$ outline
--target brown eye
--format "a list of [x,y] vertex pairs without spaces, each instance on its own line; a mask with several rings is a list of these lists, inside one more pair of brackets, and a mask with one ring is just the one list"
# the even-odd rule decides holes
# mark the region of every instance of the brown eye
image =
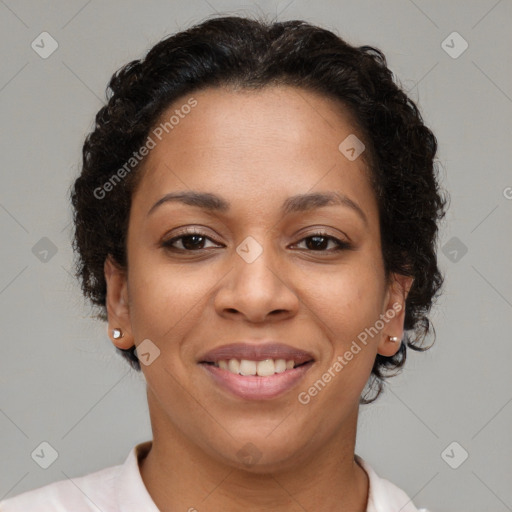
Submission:
[[[210,238],[205,235],[205,234],[198,231],[188,231],[185,233],[162,242],[162,246],[171,250],[191,252],[206,249],[205,245],[208,241],[215,242]],[[213,244],[216,248],[219,245]]]
[[202,249],[205,243],[206,238],[200,235],[188,235],[181,238],[181,243],[184,249],[189,250]]
[[[332,236],[322,233],[317,233],[304,238],[297,244],[305,243],[305,249],[320,252],[333,252],[351,248],[351,245],[347,242],[338,239]],[[334,248],[331,244],[331,249],[328,249],[330,243],[334,245]]]
[[308,237],[306,240],[306,246],[308,249],[315,250],[322,250],[327,249],[328,244],[331,240],[327,237],[321,236],[311,236],[313,237]]

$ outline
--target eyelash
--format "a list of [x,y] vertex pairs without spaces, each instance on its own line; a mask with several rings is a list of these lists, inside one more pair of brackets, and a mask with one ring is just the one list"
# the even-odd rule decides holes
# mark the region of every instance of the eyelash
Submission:
[[[202,232],[196,229],[190,228],[183,233],[161,243],[163,247],[168,250],[178,252],[186,252],[190,253],[203,251],[207,248],[203,248],[195,250],[191,250],[172,247],[175,242],[182,239],[193,236],[198,236],[216,243],[214,240],[207,236]],[[309,239],[317,237],[324,238],[334,242],[337,247],[329,250],[306,250],[314,252],[325,253],[329,253],[338,252],[344,250],[348,250],[352,249],[352,245],[348,242],[339,239],[321,231],[318,231],[310,234],[297,242],[299,243]]]

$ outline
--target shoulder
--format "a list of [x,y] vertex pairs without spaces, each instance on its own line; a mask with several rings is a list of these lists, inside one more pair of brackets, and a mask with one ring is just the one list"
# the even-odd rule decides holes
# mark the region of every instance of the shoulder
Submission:
[[369,486],[368,505],[367,512],[387,512],[390,510],[399,510],[402,512],[430,512],[426,509],[417,509],[413,502],[404,491],[388,480],[380,477],[370,465],[370,464],[357,455],[354,456],[358,463],[367,473],[369,480]]
[[74,478],[68,478],[26,492],[0,502],[0,512],[99,512],[139,511],[152,512],[159,512],[146,489],[141,477],[138,464],[139,459],[147,454],[151,447],[153,441],[146,441],[133,447],[125,460],[124,464],[108,467],[87,475]]
[[108,512],[117,510],[114,482],[122,466],[112,466],[81,477],[64,479],[23,493],[0,502],[0,512],[25,512],[31,510],[39,512],[96,512],[100,510]]

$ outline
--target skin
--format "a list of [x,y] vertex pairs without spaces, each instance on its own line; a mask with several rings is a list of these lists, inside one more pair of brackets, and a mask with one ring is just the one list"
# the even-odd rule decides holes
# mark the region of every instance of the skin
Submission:
[[[132,200],[127,240],[128,267],[125,271],[108,258],[105,263],[109,328],[120,327],[125,335],[112,343],[124,349],[149,338],[161,352],[149,366],[141,365],[147,384],[147,394],[154,441],[148,456],[139,463],[143,481],[159,510],[258,511],[340,510],[365,511],[368,497],[368,477],[354,459],[359,399],[377,354],[390,356],[400,347],[387,337],[403,335],[404,304],[412,279],[395,274],[386,279],[382,258],[377,204],[363,156],[351,162],[337,148],[349,134],[359,134],[347,112],[331,99],[307,91],[286,86],[272,87],[257,91],[208,89],[192,94],[198,105],[152,149],[144,164],[144,173]],[[199,355],[210,349],[247,338],[276,340],[313,353],[316,362],[297,387],[273,400],[245,401],[220,389],[197,363]],[[321,391],[305,406],[297,399],[350,348],[352,341],[397,303],[403,307]],[[284,200],[297,194],[334,191],[347,196],[363,210],[366,221],[347,205],[329,205],[283,216],[279,211]],[[219,195],[232,205],[227,212],[214,212],[178,202],[165,202],[148,215],[148,211],[165,193],[192,190]],[[235,250],[250,235],[263,247],[262,255],[248,264]],[[207,238],[191,243],[190,238],[174,241],[175,252],[161,243],[182,234],[185,226],[198,228]],[[328,239],[318,250],[309,237],[320,231],[353,245],[335,253],[336,244]],[[259,458],[246,466],[237,453],[251,442]],[[170,106],[163,119],[189,100],[187,96]]]

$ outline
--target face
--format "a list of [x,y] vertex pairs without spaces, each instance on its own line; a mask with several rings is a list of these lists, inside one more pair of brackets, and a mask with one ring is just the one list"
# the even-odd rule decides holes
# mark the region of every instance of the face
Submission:
[[177,439],[219,461],[240,467],[246,451],[264,468],[288,467],[324,449],[334,439],[354,435],[359,399],[378,352],[389,357],[400,347],[387,336],[403,337],[403,308],[410,281],[398,275],[386,280],[383,264],[377,204],[363,156],[351,160],[338,147],[350,134],[362,138],[348,114],[333,100],[296,88],[282,86],[258,91],[204,90],[191,95],[197,103],[191,110],[182,108],[190,97],[175,102],[161,119],[168,120],[177,109],[182,113],[171,129],[150,132],[155,143],[145,162],[143,176],[132,198],[127,241],[128,267],[125,273],[107,260],[105,267],[108,289],[109,327],[122,327],[125,337],[114,341],[120,349],[142,344],[147,364],[140,364],[146,380],[153,431]]

